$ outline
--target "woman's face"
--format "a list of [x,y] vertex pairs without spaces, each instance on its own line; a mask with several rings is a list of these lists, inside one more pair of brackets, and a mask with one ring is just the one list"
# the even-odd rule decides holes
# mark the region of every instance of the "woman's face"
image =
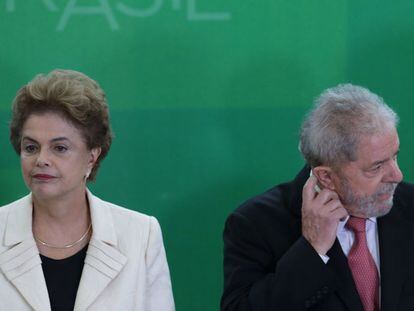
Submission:
[[89,150],[83,138],[81,133],[74,125],[55,113],[46,113],[42,114],[32,114],[26,121],[22,130],[21,151],[20,156],[23,176],[26,184],[36,198],[46,200],[51,199],[62,198],[73,195],[84,195],[86,180],[85,176],[89,175],[100,153],[100,148]]

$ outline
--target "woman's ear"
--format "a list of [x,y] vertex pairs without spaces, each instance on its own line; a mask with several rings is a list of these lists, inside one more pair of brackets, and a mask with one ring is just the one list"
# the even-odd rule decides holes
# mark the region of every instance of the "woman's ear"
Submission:
[[334,177],[334,173],[332,169],[330,167],[326,166],[317,166],[312,169],[313,175],[317,178],[318,182],[318,183],[321,187],[322,188],[326,188],[330,190],[335,191],[335,184],[333,179]]
[[99,157],[101,153],[101,149],[102,148],[98,147],[90,150],[90,158],[89,163],[91,170],[95,165],[95,164]]

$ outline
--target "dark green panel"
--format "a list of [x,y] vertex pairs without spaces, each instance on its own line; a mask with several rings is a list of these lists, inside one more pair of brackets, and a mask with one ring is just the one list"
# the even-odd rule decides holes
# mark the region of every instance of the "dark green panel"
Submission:
[[400,163],[406,180],[414,180],[414,163],[413,159],[414,153],[414,128],[411,120],[414,114],[413,74],[414,66],[414,20],[411,15],[414,10],[414,2],[406,0],[399,0],[391,2],[383,1],[378,2],[368,1],[358,1],[352,0],[350,4],[349,24],[348,41],[348,64],[347,69],[350,81],[366,86],[381,95],[387,103],[395,109],[401,118],[399,130],[401,144]]

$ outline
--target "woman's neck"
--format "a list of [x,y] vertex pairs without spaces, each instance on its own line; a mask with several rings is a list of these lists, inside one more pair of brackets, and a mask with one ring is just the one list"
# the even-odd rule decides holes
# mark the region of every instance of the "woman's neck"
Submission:
[[33,221],[35,224],[40,223],[46,223],[50,226],[64,226],[62,227],[70,226],[84,219],[89,219],[89,214],[88,201],[85,193],[84,195],[68,197],[64,199],[60,198],[58,199],[40,200],[33,196]]
[[[88,201],[86,195],[86,189],[83,194],[62,199],[39,200],[34,195],[33,200],[33,224],[32,229],[34,237],[43,241],[51,245],[63,246],[68,245],[79,239],[88,229],[91,223],[91,220]],[[38,244],[39,250],[42,254],[47,255],[53,258],[64,258],[71,254],[85,244],[83,243],[76,247],[65,250],[56,250],[45,247]],[[90,235],[85,241],[86,243],[89,239]]]

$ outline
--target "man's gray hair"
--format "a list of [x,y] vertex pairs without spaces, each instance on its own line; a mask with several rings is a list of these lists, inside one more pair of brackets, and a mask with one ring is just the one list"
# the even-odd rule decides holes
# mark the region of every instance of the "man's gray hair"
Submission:
[[350,84],[342,84],[326,90],[315,100],[313,109],[309,112],[302,125],[299,148],[305,159],[311,167],[322,165],[337,167],[343,163],[357,160],[357,150],[360,139],[364,136],[370,136],[391,128],[396,128],[399,120],[397,115],[389,106],[385,104],[382,98],[365,88]]

